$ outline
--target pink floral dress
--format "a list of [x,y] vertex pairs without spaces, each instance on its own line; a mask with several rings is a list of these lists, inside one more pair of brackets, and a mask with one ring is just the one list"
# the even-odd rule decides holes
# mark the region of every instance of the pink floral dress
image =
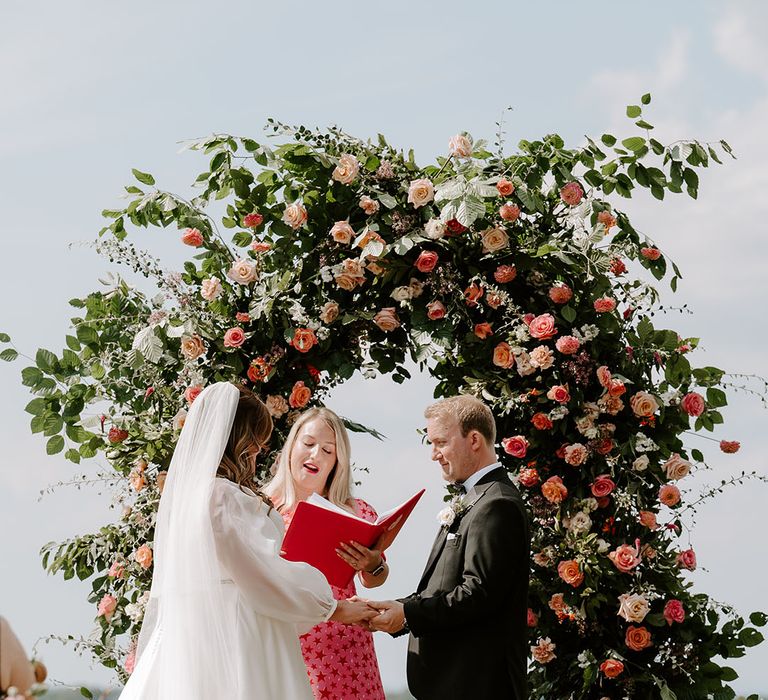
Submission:
[[[386,700],[376,657],[372,633],[357,626],[330,621],[318,625],[300,638],[302,652],[314,696],[318,700]],[[373,522],[377,517],[376,511],[362,499],[354,499],[354,506],[357,516]],[[344,588],[331,586],[335,600],[343,600],[356,595],[354,579]],[[293,512],[283,513],[286,529],[290,523]]]

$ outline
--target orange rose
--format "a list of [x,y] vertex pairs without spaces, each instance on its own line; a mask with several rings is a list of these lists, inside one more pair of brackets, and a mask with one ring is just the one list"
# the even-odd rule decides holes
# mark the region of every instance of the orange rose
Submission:
[[490,323],[485,322],[476,324],[474,328],[474,333],[477,337],[481,339],[485,339],[493,334],[492,327]]
[[494,347],[493,358],[493,364],[502,368],[508,369],[514,366],[515,362],[515,358],[509,345],[505,342],[501,342]]
[[294,336],[290,344],[301,353],[308,353],[318,341],[314,331],[308,328],[300,328],[295,331]]
[[309,401],[312,393],[310,388],[306,386],[303,381],[297,381],[293,387],[288,402],[291,408],[300,409],[305,407]]
[[607,659],[599,667],[600,671],[608,678],[617,678],[624,670],[624,666],[621,661],[614,659]]
[[502,177],[496,185],[497,190],[501,196],[507,197],[513,193],[515,188],[513,183],[505,178]]
[[484,293],[484,288],[473,282],[465,289],[464,294],[467,305],[471,306],[475,306]]
[[584,575],[577,561],[573,560],[563,560],[558,565],[558,575],[564,582],[575,588],[579,587],[584,582]]
[[561,478],[557,476],[552,476],[543,483],[541,488],[543,496],[550,502],[554,504],[559,504],[567,497],[568,491],[563,483]]
[[649,631],[643,626],[637,627],[630,625],[627,630],[625,638],[625,642],[628,648],[634,651],[641,651],[651,646],[652,646],[651,635]]

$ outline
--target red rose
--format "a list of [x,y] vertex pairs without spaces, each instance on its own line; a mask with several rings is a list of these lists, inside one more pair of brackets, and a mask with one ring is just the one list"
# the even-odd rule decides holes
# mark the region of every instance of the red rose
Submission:
[[422,273],[430,273],[435,267],[439,258],[437,253],[433,251],[422,251],[415,263],[415,267]]
[[108,435],[108,439],[110,443],[115,444],[120,443],[126,439],[129,435],[128,431],[126,431],[115,426],[112,426],[109,431]]
[[531,421],[535,428],[539,430],[548,430],[553,427],[553,423],[546,414],[539,412],[534,414]]
[[538,620],[538,616],[528,607],[527,616],[527,626],[531,628],[536,627]]
[[729,454],[736,453],[740,448],[740,442],[736,441],[731,441],[721,440],[719,445],[722,452]]
[[446,222],[446,227],[449,233],[455,235],[465,232],[467,228],[461,224],[458,220],[454,218]]
[[666,602],[663,612],[663,615],[668,625],[671,625],[673,622],[682,623],[685,617],[685,612],[683,604],[680,600],[672,599]]
[[615,488],[615,484],[608,474],[604,474],[597,477],[590,486],[592,494],[597,498],[602,498],[608,496]]
[[608,678],[612,679],[618,677],[624,670],[624,666],[621,661],[614,659],[606,659],[599,667],[600,671]]
[[538,484],[540,480],[538,472],[535,468],[523,468],[518,475],[518,480],[520,484],[526,487],[532,487]]
[[610,264],[610,272],[615,275],[618,276],[625,273],[627,270],[625,263],[619,258],[614,258]]

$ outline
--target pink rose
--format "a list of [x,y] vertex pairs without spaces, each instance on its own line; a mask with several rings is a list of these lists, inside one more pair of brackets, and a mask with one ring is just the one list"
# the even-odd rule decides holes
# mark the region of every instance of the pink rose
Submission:
[[740,448],[740,442],[736,441],[731,441],[721,440],[719,444],[721,451],[728,454],[732,454],[737,452]]
[[499,212],[500,217],[505,221],[510,222],[510,223],[516,221],[519,217],[521,212],[520,208],[516,205],[512,203],[506,203],[500,207]]
[[451,155],[460,158],[469,158],[472,153],[472,140],[464,132],[453,136],[449,141],[449,151]]
[[435,300],[426,305],[427,311],[427,317],[431,320],[438,320],[444,318],[446,314],[446,307],[439,300]]
[[202,234],[197,228],[186,228],[183,233],[181,239],[184,244],[194,247],[199,247],[205,242]]
[[671,599],[666,602],[663,612],[663,616],[669,626],[674,622],[681,623],[685,620],[685,610],[681,601],[676,599]]
[[423,273],[428,273],[432,271],[437,264],[439,257],[437,253],[433,251],[425,251],[427,250],[421,252],[414,264],[419,271]]
[[375,316],[373,320],[376,325],[383,331],[386,333],[393,331],[400,326],[400,321],[396,312],[395,307],[387,307],[381,309]]
[[611,312],[616,308],[616,304],[615,300],[609,297],[602,297],[594,301],[593,305],[596,312],[601,313]]
[[250,314],[245,312],[237,312],[235,315],[235,319],[240,323],[249,323],[251,320]]
[[681,495],[679,490],[675,485],[669,484],[663,484],[659,491],[659,499],[661,503],[669,507],[673,507],[679,503],[681,499]]
[[425,178],[421,178],[411,182],[409,186],[407,202],[413,204],[414,208],[419,208],[427,204],[433,200],[434,196],[434,187],[431,181]]
[[136,651],[132,650],[127,656],[124,663],[124,668],[127,674],[130,675],[132,674],[135,668],[136,658]]
[[595,498],[601,498],[607,496],[615,490],[615,484],[608,474],[604,474],[597,477],[590,486],[591,492]]
[[310,388],[305,385],[303,381],[297,381],[293,387],[288,402],[290,407],[296,409],[304,408],[308,403],[312,393]]
[[563,385],[556,385],[551,387],[547,393],[547,398],[562,404],[567,403],[570,399],[568,387]]
[[299,229],[306,223],[308,216],[306,208],[299,203],[293,203],[286,206],[282,218],[283,222],[295,230]]
[[639,549],[626,544],[620,546],[615,550],[610,552],[608,556],[618,570],[624,573],[629,573],[638,566],[641,561]]
[[110,621],[117,607],[117,600],[111,595],[107,594],[103,596],[98,605],[98,609],[97,616],[103,616],[108,621]]
[[226,275],[232,280],[243,285],[247,285],[255,281],[258,277],[258,270],[255,264],[251,260],[241,259],[237,259],[232,265]]
[[696,392],[690,392],[683,397],[680,405],[683,411],[690,416],[697,417],[703,413],[705,409],[705,401],[703,396]]
[[245,334],[242,328],[234,327],[227,330],[224,336],[224,346],[228,348],[237,348],[243,345],[245,341]]
[[184,396],[186,400],[191,405],[202,391],[203,387],[199,385],[195,385],[188,387],[185,391]]
[[584,193],[582,188],[578,182],[572,181],[562,187],[560,191],[560,196],[563,202],[571,206],[578,204],[582,200]]
[[139,547],[134,553],[134,559],[142,568],[147,569],[152,565],[153,557],[152,549],[146,544]]
[[563,283],[559,283],[552,286],[549,291],[549,297],[553,302],[561,305],[569,302],[573,296],[573,292],[569,286]]
[[563,336],[556,341],[556,349],[563,354],[569,355],[574,354],[577,352],[580,346],[580,341],[576,338],[572,336]]
[[113,562],[108,571],[108,577],[113,578],[120,579],[124,578],[125,566],[123,562],[117,560]]
[[500,196],[506,197],[510,195],[514,192],[515,188],[513,183],[505,178],[502,177],[496,185],[497,190]]
[[641,255],[645,258],[651,261],[656,261],[661,257],[662,253],[658,248],[654,247],[643,247],[640,251]]
[[688,550],[681,551],[677,557],[677,562],[679,567],[692,571],[696,569],[697,563],[696,555],[693,549],[689,548]]
[[502,446],[505,452],[510,455],[517,458],[522,458],[526,455],[529,444],[527,439],[521,435],[518,435],[502,439]]
[[263,223],[264,217],[256,211],[252,213],[248,214],[243,218],[243,226],[247,228],[257,228]]
[[337,243],[345,245],[349,245],[354,237],[355,236],[355,232],[347,221],[339,221],[334,224],[329,233],[333,240]]
[[529,331],[532,337],[541,340],[546,340],[555,336],[558,332],[555,326],[555,319],[551,314],[545,313],[532,319],[529,325]]
[[207,301],[212,301],[220,295],[222,290],[221,281],[217,278],[207,278],[201,284],[201,296]]

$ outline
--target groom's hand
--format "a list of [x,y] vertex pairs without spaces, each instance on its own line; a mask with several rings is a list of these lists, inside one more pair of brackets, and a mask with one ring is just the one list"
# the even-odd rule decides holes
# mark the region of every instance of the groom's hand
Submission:
[[393,634],[403,629],[405,622],[404,605],[398,601],[369,601],[369,605],[375,608],[379,611],[378,615],[369,620],[369,625],[372,630],[378,631],[382,631]]

